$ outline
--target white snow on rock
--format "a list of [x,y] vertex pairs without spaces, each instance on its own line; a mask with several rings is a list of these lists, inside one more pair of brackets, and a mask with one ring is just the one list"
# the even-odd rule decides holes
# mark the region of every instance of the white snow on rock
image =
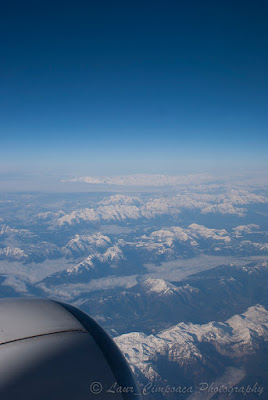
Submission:
[[218,242],[221,241],[224,243],[231,243],[231,238],[228,233],[225,229],[214,229],[208,228],[202,225],[195,224],[191,224],[188,228],[183,228],[175,226],[161,229],[153,232],[148,236],[145,235],[141,236],[140,240],[133,244],[138,248],[141,247],[157,254],[168,254],[172,255],[174,246],[178,243],[188,244],[190,247],[195,248],[199,245],[198,242],[201,238],[207,240],[207,239],[214,240]]
[[232,240],[231,239],[228,235],[227,231],[224,229],[211,229],[206,227],[202,225],[195,224],[191,224],[188,228],[191,233],[194,237],[201,237],[206,239],[221,240],[226,241],[224,242],[229,242]]
[[68,254],[70,255],[74,253],[75,254],[83,253],[87,251],[92,251],[99,248],[104,248],[110,245],[111,241],[109,237],[100,233],[95,233],[97,234],[87,235],[82,235],[76,234],[74,238],[70,240],[67,244],[63,249],[63,253],[67,255]]
[[174,294],[172,293],[178,292],[178,288],[170,283],[165,281],[162,279],[146,279],[146,280],[142,282],[142,286],[147,292],[151,293],[155,293],[163,295],[170,294]]
[[168,228],[159,230],[151,233],[150,237],[156,240],[164,241],[171,244],[176,240],[184,242],[190,239],[190,237],[185,229],[176,226]]
[[242,240],[241,245],[247,247],[249,249],[251,247],[257,250],[264,251],[268,251],[268,243],[257,243],[250,241],[243,241]]
[[80,274],[85,271],[94,269],[96,268],[96,264],[102,263],[103,264],[109,264],[111,265],[125,259],[125,257],[122,250],[116,245],[113,246],[109,247],[108,247],[106,251],[102,254],[98,252],[96,252],[90,255],[85,259],[81,262],[76,265],[71,267],[72,268],[67,269],[67,274],[72,275]]
[[91,208],[87,208],[83,209],[79,209],[74,211],[69,214],[65,214],[56,220],[57,225],[62,226],[65,224],[69,224],[71,225],[75,223],[80,223],[81,221],[92,222],[97,222],[99,221],[99,217],[97,213]]
[[8,226],[9,225],[4,225],[4,224],[0,226],[0,235],[16,233],[19,231],[16,229],[14,229]]
[[247,210],[244,208],[234,207],[232,204],[228,203],[225,203],[221,204],[217,204],[209,205],[203,208],[201,211],[202,214],[216,213],[223,214],[237,215],[242,217],[245,216]]
[[134,332],[122,335],[115,338],[116,343],[125,355],[133,370],[138,374],[143,374],[147,379],[154,380],[158,375],[156,363],[160,356],[176,362],[181,366],[185,364],[201,363],[205,363],[204,357],[201,350],[200,344],[204,342],[208,342],[214,347],[217,352],[230,358],[237,358],[254,353],[262,341],[268,341],[268,312],[262,305],[257,305],[249,308],[244,314],[234,316],[223,323],[219,322],[212,322],[203,325],[188,323],[181,323],[163,331],[156,335],[146,335],[140,332]]
[[0,250],[0,258],[5,258],[11,261],[22,261],[27,259],[28,257],[28,256],[22,249],[14,247],[6,247],[1,249]]
[[234,228],[233,227],[234,234],[237,236],[235,237],[240,237],[244,234],[249,234],[255,231],[260,229],[260,226],[255,224],[250,224],[246,225],[240,225]]
[[130,219],[135,220],[143,217],[138,207],[134,205],[118,204],[111,204],[109,205],[102,205],[95,209],[91,208],[78,209],[68,214],[65,214],[59,218],[56,219],[56,225],[60,226],[60,227],[66,224],[69,225],[78,224],[82,222],[97,223],[101,222],[118,221],[116,222],[124,221]]
[[156,294],[162,296],[164,296],[176,294],[191,293],[199,291],[198,289],[193,287],[188,284],[181,287],[178,287],[162,279],[150,278],[147,279],[141,282],[141,287],[149,294]]
[[37,214],[37,218],[40,219],[47,220],[54,219],[56,217],[60,217],[65,215],[65,212],[63,210],[59,210],[59,211],[55,213],[56,212],[51,212],[51,211],[39,213]]
[[114,195],[113,195],[101,201],[100,204],[107,205],[138,205],[143,203],[143,201],[138,197],[134,196],[130,196],[118,194]]
[[[142,199],[136,196],[117,194],[105,198],[97,204],[97,208],[82,208],[66,213],[61,210],[55,213],[49,212],[38,214],[38,218],[53,222],[58,226],[71,225],[81,223],[82,221],[91,223],[136,220],[143,218],[148,219],[163,215],[176,216],[184,210],[197,210],[204,214],[213,213],[225,215],[233,215],[244,216],[248,210],[243,206],[247,205],[261,203],[263,204],[268,202],[267,198],[250,192],[245,190],[225,190],[220,194],[210,194],[192,190],[183,190],[176,195],[156,195],[148,199]],[[177,182],[178,177],[168,177],[162,176],[153,176],[153,182],[162,182],[160,186],[169,182]],[[95,178],[88,177],[78,179],[86,182],[89,178],[89,183],[103,182],[110,183],[115,180],[113,178],[106,180],[106,178]],[[131,178],[125,176],[116,178],[117,184],[124,184],[124,182],[136,182],[136,175]],[[152,176],[142,176],[138,178],[147,185]],[[189,183],[187,179],[180,177],[185,184]]]
[[135,220],[141,218],[141,214],[139,209],[137,206],[131,205],[119,204],[115,204],[117,205],[112,205],[102,206],[98,207],[97,212],[99,216],[100,219],[104,221],[123,221],[129,219],[133,219]]
[[267,203],[268,199],[265,197],[261,195],[257,195],[246,190],[242,190],[232,189],[226,194],[228,195],[224,194],[220,196],[219,196],[224,202],[228,202],[235,205],[247,205],[245,204]]
[[96,269],[95,268],[95,266],[93,262],[95,257],[94,255],[91,255],[86,258],[86,259],[79,263],[67,269],[68,276],[69,275],[73,275],[80,274],[86,270]]
[[125,257],[122,250],[116,245],[113,246],[108,248],[103,255],[99,257],[100,261],[103,262],[115,262],[126,259],[125,258]]
[[33,233],[26,229],[19,229],[11,228],[10,226],[3,224],[4,225],[0,225],[0,235],[15,235],[23,237],[35,236],[37,236],[33,234]]

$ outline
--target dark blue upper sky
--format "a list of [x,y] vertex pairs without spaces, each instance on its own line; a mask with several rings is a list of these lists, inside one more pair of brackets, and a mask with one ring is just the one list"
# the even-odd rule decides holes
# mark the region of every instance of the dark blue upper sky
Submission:
[[2,3],[0,32],[1,43],[0,84],[1,88],[0,107],[1,165],[36,166],[65,166],[69,163],[93,174],[133,172],[178,172],[182,165],[198,167],[220,163],[252,164],[265,162],[267,145],[268,53],[268,1],[179,1],[116,1],[70,1],[28,0]]

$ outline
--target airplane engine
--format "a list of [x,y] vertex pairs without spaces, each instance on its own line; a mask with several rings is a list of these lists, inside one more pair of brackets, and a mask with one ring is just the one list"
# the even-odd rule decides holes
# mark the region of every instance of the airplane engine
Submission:
[[35,298],[0,299],[0,400],[136,400],[140,399],[139,390],[134,377],[126,360],[110,336],[90,317],[80,310],[70,305],[51,300]]

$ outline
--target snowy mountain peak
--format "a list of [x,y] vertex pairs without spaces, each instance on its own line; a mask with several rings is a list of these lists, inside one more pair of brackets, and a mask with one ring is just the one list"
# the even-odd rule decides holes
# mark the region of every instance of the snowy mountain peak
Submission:
[[69,255],[78,254],[82,254],[87,251],[93,251],[97,248],[106,247],[110,245],[111,241],[109,237],[104,235],[100,233],[95,233],[97,234],[87,235],[82,235],[76,234],[74,238],[70,240],[64,248],[63,250],[64,254]]
[[178,292],[178,288],[170,283],[165,281],[162,279],[152,279],[150,278],[142,282],[142,287],[149,293],[155,293],[163,295],[172,294],[176,292]]
[[202,343],[210,343],[218,354],[229,358],[230,359],[243,357],[247,355],[252,354],[258,349],[259,344],[268,340],[268,312],[262,305],[257,305],[250,308],[244,313],[240,315],[235,315],[224,323],[218,322],[211,322],[203,325],[188,323],[181,323],[163,331],[156,335],[145,335],[142,333],[135,332],[119,336],[114,339],[127,358],[132,368],[138,374],[140,374],[153,381],[158,374],[157,360],[165,358],[170,361],[175,361],[181,366],[186,365],[193,366],[197,364],[206,366],[206,359],[208,355],[208,361],[211,354],[206,354],[206,348],[202,346]]
[[114,262],[119,261],[125,259],[124,255],[121,249],[116,245],[113,246],[108,248],[101,258],[101,261],[106,262],[110,262],[108,261]]
[[69,275],[74,275],[79,274],[86,270],[94,269],[95,267],[93,261],[94,257],[95,256],[91,255],[88,257],[83,261],[76,265],[72,267],[67,269],[68,276]]
[[2,258],[6,258],[9,260],[13,261],[22,260],[20,261],[27,259],[28,256],[22,249],[14,247],[8,247],[0,249],[0,259]]
[[125,205],[138,205],[142,203],[142,200],[137,197],[130,196],[118,194],[114,195],[113,195],[108,198],[106,198],[100,202],[100,204],[107,205],[114,205],[118,204]]

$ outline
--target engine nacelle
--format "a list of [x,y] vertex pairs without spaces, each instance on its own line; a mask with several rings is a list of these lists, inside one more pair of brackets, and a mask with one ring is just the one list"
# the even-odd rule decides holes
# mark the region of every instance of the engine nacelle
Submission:
[[0,299],[0,400],[129,400],[140,400],[139,390],[134,377],[123,355],[109,335],[90,317],[80,310],[72,306],[51,300],[35,298],[24,298],[20,299]]

